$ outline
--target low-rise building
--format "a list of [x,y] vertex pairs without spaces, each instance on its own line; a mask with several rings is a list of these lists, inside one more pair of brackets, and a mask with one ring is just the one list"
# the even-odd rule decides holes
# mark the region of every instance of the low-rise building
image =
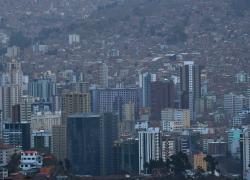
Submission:
[[41,155],[36,151],[33,151],[29,150],[31,151],[22,151],[21,153],[20,166],[19,166],[22,171],[28,171],[34,169],[41,168],[43,164],[43,159]]

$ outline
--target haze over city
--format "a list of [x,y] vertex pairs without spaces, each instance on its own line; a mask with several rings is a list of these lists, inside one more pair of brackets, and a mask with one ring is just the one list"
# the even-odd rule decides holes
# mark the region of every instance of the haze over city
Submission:
[[50,179],[54,180],[69,179],[157,179],[182,180],[189,179],[210,180],[238,179],[250,180],[250,76],[249,72],[250,38],[250,0],[90,0],[0,0],[0,178],[5,179]]

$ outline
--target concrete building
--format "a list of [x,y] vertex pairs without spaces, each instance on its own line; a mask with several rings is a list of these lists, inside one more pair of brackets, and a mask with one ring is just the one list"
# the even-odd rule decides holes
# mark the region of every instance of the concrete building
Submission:
[[23,172],[25,175],[25,171],[26,172],[33,169],[40,168],[42,167],[43,163],[43,159],[41,155],[39,155],[37,151],[33,151],[29,150],[30,151],[22,151],[21,154],[20,164],[19,167]]
[[32,104],[35,102],[35,98],[31,96],[22,96],[21,99],[20,108],[20,112],[21,122],[27,122],[31,123],[32,106]]
[[21,149],[25,150],[30,149],[30,124],[28,123],[4,123],[3,126],[3,143],[6,144],[14,146],[15,148],[20,150]]
[[214,157],[221,157],[226,156],[227,150],[227,142],[221,141],[211,141],[213,142],[208,142],[207,154],[208,154]]
[[35,97],[38,97],[42,100],[46,101],[50,101],[53,96],[56,96],[57,92],[57,88],[56,84],[52,79],[44,78],[39,78],[41,79],[37,79],[31,80],[28,84],[28,95]]
[[57,158],[62,160],[67,157],[67,152],[66,147],[67,141],[66,136],[67,126],[66,128],[67,122],[67,117],[75,113],[86,113],[90,112],[90,95],[89,93],[69,92],[68,93],[64,93],[62,96],[62,118],[61,127],[57,125],[55,125],[52,129],[52,139],[53,147],[52,149],[53,153]]
[[78,44],[80,43],[80,35],[76,34],[69,34],[69,45]]
[[245,127],[243,130],[243,131],[241,135],[241,155],[242,165],[242,169],[243,179],[247,179],[246,178],[250,171],[250,165],[249,167],[250,161],[250,129],[249,127]]
[[122,106],[125,104],[133,103],[135,108],[135,116],[137,119],[138,115],[139,98],[138,89],[136,88],[111,88],[107,89],[101,88],[95,88],[91,90],[92,110],[92,112],[99,113],[103,113],[110,112],[118,114],[118,118],[122,121]]
[[151,83],[151,93],[150,98],[151,104],[150,108],[151,112],[150,121],[156,125],[160,125],[161,117],[161,110],[165,108],[174,108],[174,102],[175,96],[174,87],[174,83],[171,81],[156,81]]
[[100,127],[101,116],[96,114],[78,114],[69,116],[67,126],[67,134],[68,140],[67,138],[68,144],[67,142],[68,156],[70,162],[74,162],[72,165],[72,173],[80,175],[91,175],[95,176],[100,175],[100,132],[101,132]]
[[104,63],[98,63],[97,66],[97,84],[98,84],[100,88],[108,88],[108,76],[109,78],[108,74],[109,70],[108,72],[108,66]]
[[151,86],[151,82],[153,82],[157,80],[153,78],[155,76],[148,72],[144,72],[146,73],[139,74],[139,80],[140,96],[140,106],[143,107],[150,107],[150,100]]
[[68,157],[71,162],[75,162],[72,165],[72,170],[75,174],[84,175],[109,175],[113,174],[113,168],[114,170],[113,161],[112,149],[114,141],[117,139],[117,117],[110,113],[106,113],[102,115],[95,114],[91,113],[87,113],[83,114],[75,114],[68,117],[67,126],[67,141]]
[[130,134],[130,135],[134,133],[135,121],[136,116],[135,115],[135,104],[131,102],[131,103],[124,104],[122,107],[122,122],[120,123],[121,125],[121,134]]
[[233,93],[228,93],[230,94],[224,94],[224,110],[227,114],[231,115],[235,115],[239,113],[245,109],[246,109],[250,108],[248,107],[247,98],[243,95],[237,95]]
[[12,120],[12,107],[15,105],[20,104],[22,93],[21,86],[19,85],[8,85],[0,87],[0,109],[2,109],[3,115],[3,120],[6,121],[11,122]]
[[149,162],[151,160],[159,160],[161,157],[161,136],[160,129],[158,128],[148,128],[147,130],[143,131],[139,131],[139,173],[142,174],[147,173],[144,167],[144,164]]
[[36,150],[40,152],[46,153],[50,153],[51,151],[51,142],[52,136],[51,132],[44,130],[33,130],[31,134],[31,148]]
[[182,67],[181,65],[180,72],[180,82],[181,88],[180,86],[181,94],[181,108],[184,109],[189,109],[190,111],[190,118],[191,122],[196,120],[196,116],[198,112],[199,107],[199,103],[201,96],[201,67],[197,65],[195,65],[193,61],[184,61],[184,63]]
[[166,108],[161,111],[161,116],[162,130],[167,131],[173,131],[180,130],[184,128],[190,128],[190,110],[188,109],[180,109],[170,108]]
[[162,150],[161,148],[162,154],[162,159],[165,163],[167,159],[171,156],[177,153],[176,144],[176,140],[170,136],[163,136],[162,139]]
[[2,144],[0,144],[0,167],[6,166],[10,161],[12,156],[16,151],[14,147],[10,145]]
[[60,160],[65,160],[63,159],[67,158],[67,151],[66,147],[67,143],[66,132],[67,132],[66,125],[55,125],[53,126],[52,127],[52,154],[55,155],[56,158]]
[[139,157],[139,153],[138,155],[139,148],[139,144],[138,139],[130,138],[125,138],[127,139],[122,139],[118,141],[115,142],[113,147],[114,157],[114,162],[115,160],[114,167],[114,174],[121,174],[122,172],[126,172],[130,174],[138,174],[139,170],[139,163],[138,165]]
[[21,63],[14,59],[11,60],[11,61],[7,63],[7,72],[9,75],[9,84],[17,85],[22,86],[23,82],[23,74],[21,66]]
[[227,133],[228,135],[228,150],[234,158],[235,157],[240,157],[240,136],[242,132],[242,130],[237,128],[231,128],[233,129],[229,129]]
[[64,93],[62,96],[62,124],[65,125],[67,120],[67,117],[75,113],[86,113],[90,112],[90,94],[88,93],[70,92],[68,93]]
[[201,152],[197,153],[196,152],[193,156],[193,166],[194,170],[197,170],[199,168],[204,169],[202,170],[207,171],[207,163],[204,159],[206,156],[207,155]]
[[40,112],[33,114],[32,113],[31,120],[31,130],[41,130],[39,129],[45,130],[52,133],[52,127],[55,126],[61,125],[61,112],[52,112],[48,111],[50,112]]

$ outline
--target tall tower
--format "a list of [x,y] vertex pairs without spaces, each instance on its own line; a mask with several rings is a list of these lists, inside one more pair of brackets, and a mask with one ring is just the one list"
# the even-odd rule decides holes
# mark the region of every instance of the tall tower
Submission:
[[158,125],[160,124],[161,116],[161,110],[167,108],[173,108],[174,106],[175,93],[174,88],[174,83],[171,81],[157,81],[151,83],[151,108],[151,121],[154,122],[159,123],[154,125]]
[[181,92],[181,108],[184,109],[190,109],[190,116],[191,121],[195,121],[196,117],[196,114],[199,106],[199,102],[201,97],[201,66],[195,65],[193,61],[185,61],[183,65],[180,69],[180,82],[181,88],[180,86]]
[[108,66],[104,63],[98,63],[97,70],[97,83],[100,87],[104,88],[108,88]]
[[9,74],[10,80],[9,78],[10,83],[9,81],[10,84],[14,84],[22,86],[23,78],[23,74],[21,66],[21,63],[14,59],[12,59],[11,62],[7,63],[7,71]]
[[22,96],[21,99],[20,108],[21,122],[27,122],[31,123],[32,105],[32,103],[36,102],[35,101],[35,98],[31,96]]
[[3,121],[7,121],[11,122],[12,116],[12,107],[17,104],[20,104],[22,94],[22,90],[21,90],[19,85],[15,85],[11,84],[13,85],[8,85],[0,87],[0,109],[2,109],[3,113]]
[[69,92],[71,93],[67,93],[63,94],[62,99],[62,124],[66,125],[67,118],[68,116],[73,114],[76,113],[85,113],[90,112],[90,97],[89,93]]
[[150,107],[150,95],[151,89],[150,87],[151,81],[155,81],[156,80],[152,77],[154,77],[151,73],[145,72],[147,73],[140,74],[139,76],[139,80],[140,96],[140,106],[143,107]]
[[53,149],[52,150],[54,154],[58,159],[62,160],[67,157],[67,151],[66,147],[67,141],[66,143],[67,120],[68,116],[69,116],[75,113],[85,113],[90,112],[90,97],[89,93],[88,93],[69,92],[71,93],[67,93],[63,94],[62,99],[62,124],[58,126],[53,126],[52,131],[52,138],[53,146],[52,144]]
[[250,131],[249,127],[248,127],[244,129],[242,134],[241,135],[241,159],[243,164],[242,165],[242,170],[243,178],[245,179],[247,175],[250,171],[250,165],[249,167],[250,161]]
[[161,151],[160,147],[161,141],[160,143],[161,137],[160,129],[158,128],[150,128],[144,131],[139,131],[139,173],[142,174],[143,174],[145,170],[144,167],[145,163],[149,163],[151,159],[152,160],[159,160],[161,157]]

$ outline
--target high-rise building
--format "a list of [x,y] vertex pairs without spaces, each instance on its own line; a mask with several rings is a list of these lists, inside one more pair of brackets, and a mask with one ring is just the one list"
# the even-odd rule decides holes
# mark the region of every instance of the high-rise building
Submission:
[[[52,134],[53,152],[55,156],[59,159],[63,159],[67,157],[67,152],[66,147],[67,141],[66,136],[67,126],[66,128],[67,122],[67,117],[75,113],[86,113],[90,112],[90,97],[89,93],[88,93],[68,92],[70,93],[64,93],[62,96],[62,119],[61,126],[63,127],[58,126],[58,125],[52,128]],[[66,142],[61,142],[64,141]]]
[[22,73],[21,63],[14,59],[11,60],[11,61],[7,63],[7,73],[8,73],[10,78],[9,80],[9,84],[13,84],[22,86],[23,80],[23,71]]
[[92,106],[92,112],[98,113],[102,113],[111,112],[118,114],[118,117],[121,121],[122,117],[122,105],[130,103],[134,103],[135,111],[135,116],[137,119],[138,115],[138,106],[139,100],[138,89],[136,88],[112,88],[106,89],[100,88],[96,89],[96,88],[91,90]]
[[151,159],[152,160],[159,160],[161,157],[161,136],[160,129],[158,128],[148,128],[147,130],[143,131],[139,131],[139,172],[140,174],[147,173],[144,168],[145,163],[149,163]]
[[121,124],[121,133],[125,135],[129,135],[128,134],[132,135],[134,131],[136,116],[135,115],[135,107],[134,103],[127,103],[122,106],[122,120],[120,124]]
[[240,153],[240,136],[242,132],[242,130],[237,128],[231,128],[233,129],[229,129],[227,133],[228,133],[228,150],[234,158],[235,157],[239,157]]
[[12,120],[12,107],[17,104],[20,104],[21,98],[22,93],[21,86],[17,85],[8,85],[0,87],[0,109],[2,109],[3,113],[3,120],[11,122]]
[[29,81],[28,88],[28,95],[35,97],[38,97],[43,100],[47,101],[51,101],[51,98],[57,94],[57,87],[55,82],[51,79],[39,78],[41,79],[35,79],[30,82]]
[[29,122],[30,124],[31,120],[32,108],[32,104],[35,102],[35,98],[31,96],[22,96],[21,99],[20,108],[21,122]]
[[114,142],[118,139],[118,120],[117,116],[111,113],[104,113],[101,118],[100,125],[101,134],[100,139],[100,173],[102,176],[105,175],[110,175],[114,174],[114,157],[112,153],[111,154]]
[[20,104],[15,104],[17,105],[13,105],[12,108],[12,122],[21,122],[21,111]]
[[151,121],[157,123],[158,126],[160,124],[161,116],[161,110],[165,108],[174,108],[175,91],[174,87],[174,83],[171,81],[157,81],[151,83],[151,118],[150,116]]
[[162,145],[161,147],[162,159],[165,163],[166,162],[168,158],[177,153],[176,146],[176,140],[170,136],[166,135],[165,135],[163,136],[162,137]]
[[102,88],[108,88],[108,66],[104,63],[98,63],[97,66],[97,84]]
[[73,173],[81,175],[107,175],[112,174],[113,170],[113,162],[112,149],[113,143],[117,137],[117,118],[111,113],[101,115],[90,113],[84,114],[75,114],[68,117],[67,126],[67,142],[68,158],[72,165],[72,169]]
[[58,160],[65,160],[63,159],[67,158],[67,151],[66,147],[67,139],[66,134],[67,130],[66,129],[66,125],[56,125],[52,126],[52,152]]
[[196,115],[198,112],[199,107],[199,103],[201,96],[201,66],[197,65],[195,65],[193,61],[184,61],[184,65],[180,68],[180,82],[181,88],[180,86],[181,94],[181,108],[184,109],[190,109],[190,111],[191,121],[195,121],[196,117]]
[[139,74],[139,80],[140,96],[140,106],[143,107],[150,107],[150,97],[151,89],[150,91],[151,87],[151,82],[156,81],[156,79],[154,79],[154,75],[150,73],[146,72],[146,73]]
[[76,114],[68,117],[67,126],[67,140],[68,158],[71,163],[72,173],[80,175],[100,175],[100,158],[101,160],[100,153],[100,136],[101,132],[100,128],[101,116],[96,114]]
[[224,110],[227,114],[231,115],[235,115],[239,113],[245,109],[247,109],[249,108],[248,105],[247,101],[249,99],[247,98],[243,95],[237,95],[233,93],[228,93],[230,94],[224,94]]
[[64,93],[62,96],[62,124],[66,124],[67,119],[69,115],[71,115],[75,113],[86,113],[90,112],[90,94],[88,93],[70,92],[68,93]]
[[22,149],[25,150],[30,149],[30,124],[28,123],[3,123],[3,143],[6,144],[11,145],[18,149]]
[[249,174],[250,170],[250,165],[249,167],[250,161],[250,129],[249,127],[245,127],[243,130],[243,131],[241,135],[241,155],[242,167],[242,171],[243,179],[246,179],[247,174]]
[[113,147],[114,165],[115,169],[114,170],[114,174],[120,174],[124,172],[126,172],[130,174],[138,174],[139,170],[139,163],[138,165],[139,157],[139,153],[138,155],[139,148],[139,144],[138,139],[128,138],[124,139],[122,139],[118,141],[115,142]]

